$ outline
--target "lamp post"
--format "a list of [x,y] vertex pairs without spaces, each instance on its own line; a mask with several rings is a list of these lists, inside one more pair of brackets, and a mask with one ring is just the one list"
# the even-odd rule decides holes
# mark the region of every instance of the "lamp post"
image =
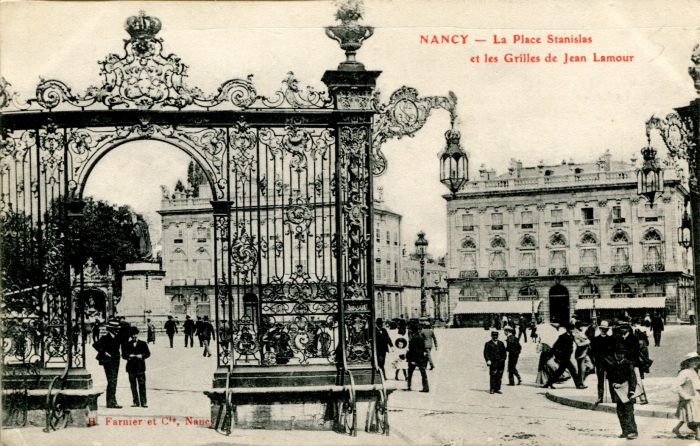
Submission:
[[[690,220],[685,224],[690,240],[686,243],[693,248],[693,273],[695,277],[694,283],[695,289],[694,308],[696,312],[700,307],[700,285],[697,279],[697,273],[700,269],[700,214],[700,186],[698,182],[700,178],[700,98],[695,98],[688,105],[676,108],[676,112],[668,115],[663,119],[652,116],[646,123],[646,131],[648,140],[650,140],[651,131],[655,129],[659,131],[671,157],[683,158],[688,162],[689,186]],[[694,64],[688,70],[690,75],[693,79],[696,92],[700,96],[700,45],[695,45],[691,59]],[[696,348],[700,353],[700,318],[696,318]]]
[[692,226],[690,217],[687,210],[689,202],[690,200],[686,199],[682,218],[681,225],[678,229],[678,241],[679,245],[683,247],[687,250],[691,247],[692,241]]
[[536,321],[535,317],[535,307],[534,305],[535,297],[539,297],[538,296],[536,292],[532,292],[534,288],[534,281],[529,279],[528,284],[528,293],[530,294],[531,300],[531,305],[532,321]]
[[420,287],[420,302],[421,306],[420,311],[421,317],[427,317],[426,304],[425,281],[425,260],[428,242],[425,238],[425,233],[421,231],[417,234],[418,238],[415,242],[416,254],[418,256],[420,264],[420,274],[421,278]]
[[597,286],[593,282],[595,275],[590,275],[587,279],[588,290],[592,297],[592,303],[591,320],[594,327],[598,326],[597,325],[596,299],[598,292]]

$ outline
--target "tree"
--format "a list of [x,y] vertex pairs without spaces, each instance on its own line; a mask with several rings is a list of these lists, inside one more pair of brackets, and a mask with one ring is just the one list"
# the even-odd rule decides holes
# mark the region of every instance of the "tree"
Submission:
[[175,186],[175,192],[177,192],[181,193],[185,192],[185,187],[181,180],[178,180]]
[[204,173],[199,164],[191,160],[188,167],[188,176],[187,180],[189,188],[193,197],[199,197],[199,186],[206,183],[206,177]]

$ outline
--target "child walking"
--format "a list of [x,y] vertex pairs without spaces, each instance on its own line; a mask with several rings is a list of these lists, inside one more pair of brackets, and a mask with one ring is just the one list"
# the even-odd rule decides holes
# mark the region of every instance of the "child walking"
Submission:
[[700,441],[700,433],[697,428],[700,427],[700,377],[697,370],[700,369],[700,356],[695,351],[686,356],[680,365],[681,368],[674,384],[674,390],[679,394],[679,401],[676,415],[680,421],[672,430],[675,435],[680,438],[686,438],[680,434],[680,427],[685,423],[695,434],[695,439]]

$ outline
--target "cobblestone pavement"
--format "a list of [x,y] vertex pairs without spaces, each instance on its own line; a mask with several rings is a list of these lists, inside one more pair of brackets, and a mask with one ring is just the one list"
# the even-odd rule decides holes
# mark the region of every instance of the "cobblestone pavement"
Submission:
[[[515,387],[503,386],[503,395],[489,395],[488,390],[488,373],[482,357],[483,345],[489,334],[482,329],[436,329],[440,347],[433,354],[437,369],[429,372],[431,393],[396,391],[390,398],[391,436],[363,433],[365,407],[359,406],[359,432],[357,438],[326,431],[236,429],[227,437],[203,426],[187,424],[186,416],[195,421],[207,420],[209,413],[208,399],[200,392],[210,386],[215,366],[214,358],[202,358],[200,348],[184,349],[182,337],[176,338],[176,348],[166,347],[167,338],[159,338],[148,361],[149,408],[132,408],[127,376],[123,369],[119,374],[118,401],[125,407],[121,410],[105,409],[103,396],[99,401],[99,426],[81,429],[71,428],[47,434],[38,427],[2,431],[4,445],[159,445],[288,444],[371,445],[375,444],[458,445],[553,445],[566,444],[589,445],[689,445],[691,441],[676,439],[670,432],[676,420],[637,417],[641,437],[634,441],[616,438],[620,432],[615,414],[570,408],[547,400],[542,389],[535,385],[536,352],[532,343],[524,344],[520,368],[524,384]],[[95,362],[92,348],[88,346],[88,369],[93,375],[95,387],[104,388],[106,381],[100,368]],[[122,420],[142,420],[139,426],[107,425],[107,417]],[[595,391],[592,386],[583,392]],[[414,386],[419,387],[417,375]]]

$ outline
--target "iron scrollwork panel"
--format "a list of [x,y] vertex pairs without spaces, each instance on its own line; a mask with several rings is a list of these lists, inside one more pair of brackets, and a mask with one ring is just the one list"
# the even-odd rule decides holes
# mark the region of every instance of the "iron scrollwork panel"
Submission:
[[370,126],[341,126],[339,130],[339,159],[340,172],[338,172],[339,192],[341,201],[343,245],[339,250],[342,254],[344,294],[342,300],[344,317],[345,357],[348,364],[370,362],[372,358],[372,317],[371,294],[368,289],[371,284],[368,260],[370,254],[372,229],[369,222],[371,190],[370,149]]
[[231,131],[230,154],[231,194],[233,202],[231,218],[232,248],[231,257],[234,318],[236,322],[233,339],[236,361],[247,362],[256,360],[263,364],[274,364],[332,362],[336,345],[338,302],[335,268],[331,245],[335,232],[334,196],[329,182],[335,163],[334,154],[335,138],[332,130],[325,128],[306,128],[295,125],[253,128],[240,121]]

